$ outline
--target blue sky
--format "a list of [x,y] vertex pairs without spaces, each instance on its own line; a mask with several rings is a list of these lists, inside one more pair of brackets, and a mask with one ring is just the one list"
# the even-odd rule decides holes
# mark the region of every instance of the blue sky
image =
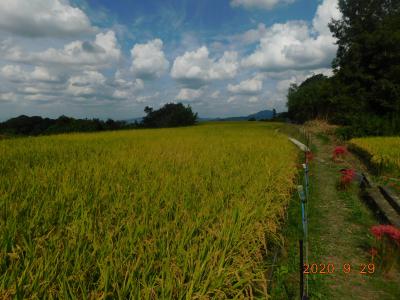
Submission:
[[203,117],[229,116],[249,114],[264,109],[285,110],[286,92],[290,84],[298,83],[315,73],[331,74],[330,64],[336,53],[336,44],[326,24],[333,18],[340,18],[336,0],[311,1],[307,0],[166,0],[139,1],[132,0],[3,0],[0,4],[0,120],[23,114],[56,117],[62,114],[78,117],[124,119],[142,116],[144,106],[158,107],[168,102],[182,102],[190,105]]

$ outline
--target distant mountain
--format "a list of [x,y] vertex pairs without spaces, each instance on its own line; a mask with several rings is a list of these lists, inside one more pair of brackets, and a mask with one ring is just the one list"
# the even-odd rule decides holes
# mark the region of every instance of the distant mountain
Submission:
[[[199,117],[198,120],[199,122],[216,121],[246,121],[252,118],[256,119],[254,120],[259,120],[272,119],[273,113],[271,110],[264,110],[256,113],[245,116],[230,117],[222,118],[211,118],[203,117],[205,118]],[[122,120],[130,124],[132,124],[136,122],[141,122],[143,118],[144,117],[137,117],[139,118],[134,118]]]
[[135,118],[127,119],[123,120],[123,121],[129,124],[134,124],[136,122],[140,123],[143,119],[143,117],[139,117]]
[[255,118],[256,120],[271,119],[272,119],[273,115],[273,112],[270,110],[262,110],[264,111],[260,111],[254,114],[249,115],[248,114],[247,119],[251,118]]
[[252,118],[256,119],[254,120],[259,120],[272,119],[273,113],[271,110],[265,110],[252,114],[251,114],[247,116],[229,117],[225,118],[199,118],[200,123],[201,122],[210,121],[239,121],[248,120]]

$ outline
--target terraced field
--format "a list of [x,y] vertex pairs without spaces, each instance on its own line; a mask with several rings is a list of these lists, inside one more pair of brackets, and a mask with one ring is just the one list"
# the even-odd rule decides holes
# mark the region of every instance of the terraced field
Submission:
[[273,125],[257,122],[209,123],[187,128],[125,131],[89,134],[72,134],[43,137],[0,140],[0,299],[16,297],[32,299],[54,298],[65,299],[113,298],[120,299],[202,299],[249,298],[265,295],[267,289],[265,256],[267,248],[279,239],[279,221],[283,216],[292,192],[296,174],[297,151],[284,136],[274,131]]

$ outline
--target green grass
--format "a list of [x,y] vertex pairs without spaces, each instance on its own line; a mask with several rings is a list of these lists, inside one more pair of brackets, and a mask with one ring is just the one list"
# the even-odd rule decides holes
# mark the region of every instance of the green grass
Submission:
[[[351,166],[357,170],[361,169],[360,162],[349,154],[343,163],[334,163],[331,158],[335,145],[329,140],[314,135],[314,144],[312,148],[315,158],[310,167],[310,198],[308,210],[309,216],[309,263],[325,264],[334,263],[337,270],[334,274],[327,275],[323,274],[307,275],[309,280],[309,295],[311,299],[400,299],[400,290],[398,289],[399,273],[395,271],[390,274],[386,274],[377,267],[377,271],[372,275],[359,275],[360,264],[371,262],[371,256],[367,253],[374,244],[370,230],[371,226],[378,223],[373,214],[368,207],[359,197],[359,188],[356,182],[343,191],[337,188],[340,177],[340,169]],[[298,241],[302,236],[300,199],[295,194],[288,209],[288,219],[284,230],[285,244],[278,264],[280,268],[275,272],[274,286],[272,291],[273,299],[299,299],[299,258]],[[351,264],[354,271],[350,274],[344,274],[341,270],[345,263]]]
[[295,180],[297,151],[285,136],[275,131],[277,125],[256,122],[224,123],[205,124],[186,128],[61,135],[45,137],[0,140],[0,298],[20,298],[41,299],[45,298],[176,299],[221,299],[265,296],[267,288],[265,275],[267,249],[280,240],[279,225],[289,201]]
[[325,145],[330,143],[330,138],[325,134],[321,133],[317,133],[316,136],[319,139],[321,143]]

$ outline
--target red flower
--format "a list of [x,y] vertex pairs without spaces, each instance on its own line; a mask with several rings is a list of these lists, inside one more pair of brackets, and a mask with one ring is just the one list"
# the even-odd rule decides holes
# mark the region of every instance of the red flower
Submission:
[[400,242],[400,230],[392,226],[390,226],[390,228],[388,230],[387,234],[394,240],[398,242]]
[[333,158],[336,159],[337,157],[345,155],[348,151],[347,151],[346,147],[342,146],[336,146],[333,152]]
[[384,225],[377,225],[379,226],[375,226],[371,227],[371,232],[375,237],[376,238],[379,240],[380,240],[383,234],[382,227]]
[[377,225],[371,227],[371,233],[379,240],[381,239],[383,235],[385,235],[389,237],[398,243],[400,243],[400,229],[397,228],[391,225]]
[[356,174],[355,170],[351,169],[343,169],[339,171],[342,173],[341,182],[342,185],[346,185],[350,184],[353,180],[355,178]]
[[348,176],[353,178],[355,177],[356,173],[354,169],[341,169],[340,171],[344,176]]

